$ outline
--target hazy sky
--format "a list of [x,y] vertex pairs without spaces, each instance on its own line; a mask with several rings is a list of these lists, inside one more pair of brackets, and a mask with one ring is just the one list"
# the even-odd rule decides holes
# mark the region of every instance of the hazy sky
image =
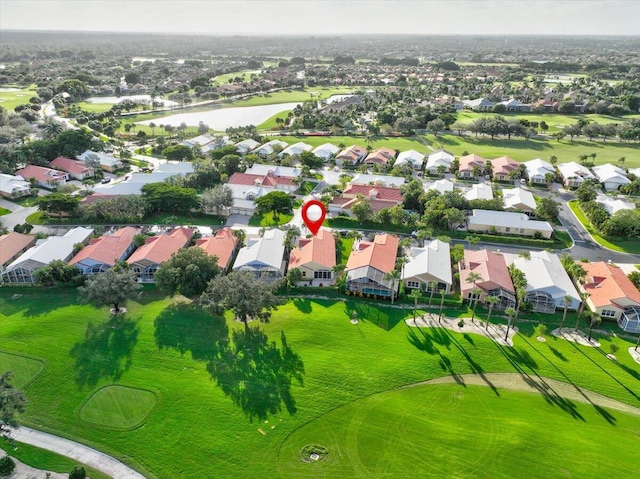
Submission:
[[373,34],[377,33],[446,34],[608,34],[640,35],[640,0],[346,0],[339,1],[329,0],[187,0],[183,1],[153,0],[0,0],[0,29],[18,29],[231,34]]

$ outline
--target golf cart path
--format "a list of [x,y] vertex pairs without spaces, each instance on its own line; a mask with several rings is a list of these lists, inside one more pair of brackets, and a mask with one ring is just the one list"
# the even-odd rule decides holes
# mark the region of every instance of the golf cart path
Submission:
[[407,386],[412,387],[424,385],[443,384],[458,384],[487,386],[525,392],[541,393],[557,396],[587,404],[591,404],[616,410],[640,417],[640,408],[635,407],[583,388],[557,380],[535,376],[526,376],[516,373],[486,373],[481,376],[473,374],[460,375],[456,378],[450,376],[446,376]]
[[125,465],[120,461],[113,457],[79,443],[40,431],[24,427],[12,430],[11,435],[14,440],[21,442],[54,452],[78,461],[94,468],[114,478],[121,479],[146,479],[143,475]]

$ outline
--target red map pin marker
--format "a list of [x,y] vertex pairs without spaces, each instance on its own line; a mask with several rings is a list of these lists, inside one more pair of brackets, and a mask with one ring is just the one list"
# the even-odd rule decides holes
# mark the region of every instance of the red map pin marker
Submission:
[[313,235],[316,235],[320,228],[326,216],[326,209],[323,203],[317,200],[311,200],[303,204],[301,214],[306,226]]

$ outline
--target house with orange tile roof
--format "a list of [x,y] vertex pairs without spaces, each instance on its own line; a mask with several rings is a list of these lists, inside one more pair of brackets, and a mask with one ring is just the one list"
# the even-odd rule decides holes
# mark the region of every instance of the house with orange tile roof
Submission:
[[[468,154],[470,155],[461,156],[459,160],[459,164],[458,177],[463,178],[472,178],[483,174],[487,165],[487,160],[475,154]],[[474,170],[479,171],[479,174],[474,174]]]
[[[499,302],[495,304],[495,309],[505,309],[509,307],[515,307],[515,291],[504,256],[486,249],[480,250],[465,250],[463,259],[459,264],[460,286],[462,299],[475,300],[474,288],[479,289],[479,302],[484,303],[487,296],[495,296],[499,298]],[[472,272],[477,274],[481,277],[473,281],[468,280]]]
[[120,261],[126,260],[135,249],[134,237],[141,232],[141,229],[128,226],[119,229],[111,235],[106,235],[90,240],[88,245],[79,251],[68,263],[75,266],[84,274],[95,274],[104,272]]
[[0,273],[2,273],[7,266],[34,245],[36,241],[36,237],[15,232],[11,232],[4,235],[0,235]]
[[218,265],[224,273],[228,272],[232,264],[232,261],[238,249],[239,245],[238,239],[234,234],[231,228],[226,227],[215,232],[213,236],[201,238],[196,241],[196,246],[202,249],[210,256],[216,256]]
[[584,279],[579,286],[580,290],[587,295],[586,303],[590,310],[595,313],[603,319],[616,320],[619,326],[626,332],[640,333],[640,292],[631,281],[619,267],[605,262],[593,262],[591,263],[580,263],[586,273]]
[[334,284],[334,275],[333,268],[336,264],[336,244],[334,235],[331,231],[321,228],[318,233],[310,238],[301,238],[298,243],[298,246],[291,250],[288,269],[299,268],[305,281],[303,285],[324,286]]
[[383,147],[371,151],[364,160],[364,164],[372,164],[385,165],[389,163],[396,155],[396,151],[392,149]]
[[195,230],[193,228],[179,227],[171,230],[166,233],[151,237],[128,258],[127,262],[131,268],[138,276],[139,283],[155,283],[154,276],[161,263],[167,260],[175,253],[188,245],[192,238]]
[[366,149],[357,145],[352,145],[345,148],[336,155],[335,160],[337,166],[355,166],[362,160],[366,157],[367,153]]
[[351,207],[361,201],[361,195],[369,201],[372,211],[376,213],[385,208],[391,208],[397,205],[402,205],[403,201],[402,192],[400,188],[392,188],[380,186],[364,185],[360,185],[351,183],[343,192],[341,197],[334,198],[329,205],[329,211],[336,214],[343,213],[351,214]]
[[84,162],[63,157],[57,157],[49,163],[49,167],[69,173],[70,178],[72,178],[81,181],[87,178],[93,177],[94,173],[92,169],[86,166]]
[[271,188],[288,192],[294,192],[298,187],[293,177],[282,176],[278,176],[271,172],[270,172],[265,175],[250,174],[244,173],[234,173],[229,179],[228,183],[231,185],[240,185]]
[[345,269],[346,277],[346,291],[356,294],[368,294],[386,297],[390,297],[396,293],[399,281],[385,279],[385,275],[394,271],[399,243],[399,239],[395,236],[388,234],[377,234],[372,241],[358,241],[350,255]]
[[33,165],[28,165],[24,168],[20,169],[15,172],[16,175],[22,177],[24,180],[29,181],[33,178],[41,188],[54,189],[63,184],[69,179],[69,173],[64,172],[49,168]]
[[[491,160],[492,172],[493,179],[497,181],[507,181],[514,178],[509,178],[513,171],[517,172],[518,176],[520,175],[520,163],[506,156],[504,156]],[[517,173],[513,173],[514,176]]]

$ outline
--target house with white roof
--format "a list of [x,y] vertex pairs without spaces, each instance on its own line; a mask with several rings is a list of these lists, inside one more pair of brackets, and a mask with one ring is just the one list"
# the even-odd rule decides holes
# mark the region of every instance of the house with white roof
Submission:
[[271,186],[237,184],[227,184],[226,186],[231,189],[233,200],[233,205],[230,209],[230,214],[249,216],[254,214],[256,209],[255,200],[273,191],[276,191],[276,188]]
[[613,215],[617,212],[623,210],[632,210],[636,208],[635,204],[629,201],[624,200],[619,198],[614,198],[599,193],[594,201],[603,205],[610,215]]
[[108,172],[112,172],[123,167],[122,161],[108,154],[88,150],[83,153],[76,158],[85,162],[86,165],[88,161],[98,161],[101,169]]
[[621,185],[624,185],[632,183],[627,177],[625,170],[610,163],[602,165],[594,166],[592,170],[598,180],[603,184],[605,189],[609,191],[617,191]]
[[7,174],[0,174],[0,196],[13,199],[31,195],[31,188],[30,183],[20,176],[16,176]]
[[535,312],[553,313],[558,309],[563,309],[565,305],[565,297],[569,295],[568,309],[577,310],[581,302],[580,296],[557,255],[546,251],[530,251],[530,259],[519,255],[508,253],[503,254],[507,265],[513,264],[524,273],[527,281],[526,292],[526,299],[532,306]]
[[588,168],[576,162],[569,162],[569,163],[558,164],[558,169],[563,178],[565,187],[576,188],[586,180],[595,179],[595,177]]
[[357,174],[351,181],[352,184],[363,185],[373,185],[378,186],[393,187],[398,188],[406,183],[406,179],[403,177],[399,177],[387,175],[363,174]]
[[330,143],[326,143],[319,146],[312,150],[313,154],[320,158],[325,162],[326,162],[340,152],[340,148]]
[[495,104],[490,100],[486,98],[480,98],[473,100],[463,100],[464,105],[468,108],[475,111],[488,111],[492,110]]
[[640,168],[635,168],[633,169],[628,169],[628,174],[632,174],[637,177],[640,178]]
[[425,244],[424,248],[412,248],[410,260],[404,265],[402,279],[405,288],[410,289],[417,289],[423,292],[431,292],[432,287],[437,294],[440,290],[444,290],[447,294],[450,292],[452,284],[452,276],[449,244],[436,239]]
[[509,99],[511,100],[502,101],[498,103],[506,107],[506,111],[531,111],[531,104],[525,104],[520,101],[516,99]]
[[184,141],[180,144],[187,146],[192,149],[197,147],[200,148],[204,147],[216,141],[216,137],[211,134],[207,133]]
[[532,220],[524,213],[509,212],[482,210],[474,209],[471,216],[467,219],[467,227],[468,231],[474,231],[484,233],[489,233],[494,232],[500,234],[518,235],[531,237],[540,236],[547,239],[551,238],[553,232],[553,228],[548,222],[542,221]]
[[261,164],[255,163],[254,165],[246,169],[245,174],[258,175],[264,176],[269,175],[280,177],[287,177],[292,178],[299,177],[302,172],[301,168],[295,167],[288,167],[275,165],[265,164]]
[[36,245],[28,250],[20,256],[6,268],[2,275],[2,282],[10,284],[33,284],[35,280],[35,273],[40,269],[55,260],[67,261],[72,257],[75,244],[86,244],[93,233],[93,229],[81,227],[77,227],[70,230],[63,236],[50,236],[43,240],[39,240]]
[[290,145],[282,150],[278,155],[279,158],[283,158],[284,156],[291,155],[299,155],[304,152],[311,151],[313,148],[313,146],[303,142],[297,142],[297,143]]
[[438,167],[442,166],[444,168],[444,172],[448,173],[451,169],[451,166],[454,160],[454,155],[444,150],[439,150],[429,155],[427,161],[425,169],[429,172],[428,173],[433,175],[438,174]]
[[233,271],[247,271],[253,273],[256,278],[267,281],[271,281],[284,276],[286,263],[284,259],[285,247],[285,235],[284,231],[277,229],[271,229],[266,231],[262,237],[257,239],[247,239],[247,246],[240,249],[233,266]]
[[464,194],[464,196],[468,201],[477,200],[493,200],[493,192],[491,184],[480,183],[472,185]]
[[107,195],[118,195],[141,194],[141,189],[145,184],[163,182],[168,178],[175,175],[185,176],[194,171],[192,162],[170,162],[160,164],[152,173],[131,173],[126,180],[114,183],[110,183],[105,185],[95,185],[94,188],[101,193]]
[[429,184],[430,183],[425,183],[426,190],[436,190],[441,194],[453,191],[455,185],[453,181],[446,179],[441,179]]
[[511,189],[503,189],[502,191],[504,208],[508,211],[513,211],[522,212],[530,215],[534,213],[537,207],[534,196],[531,192],[520,188],[513,188]]
[[272,140],[254,149],[252,152],[263,157],[266,157],[274,153],[276,149],[283,150],[289,146],[286,142],[279,140]]
[[409,151],[404,151],[398,154],[398,156],[393,166],[398,166],[402,165],[406,163],[410,164],[415,170],[421,170],[423,166],[424,162],[425,155],[414,150],[407,150]]
[[236,150],[238,153],[243,155],[248,153],[258,147],[260,143],[252,139],[247,139],[242,141],[235,144]]
[[555,177],[555,170],[553,166],[549,163],[543,160],[538,158],[538,159],[531,160],[523,163],[524,166],[525,164],[526,172],[530,182],[536,184],[542,184],[546,183],[546,174],[553,174]]

